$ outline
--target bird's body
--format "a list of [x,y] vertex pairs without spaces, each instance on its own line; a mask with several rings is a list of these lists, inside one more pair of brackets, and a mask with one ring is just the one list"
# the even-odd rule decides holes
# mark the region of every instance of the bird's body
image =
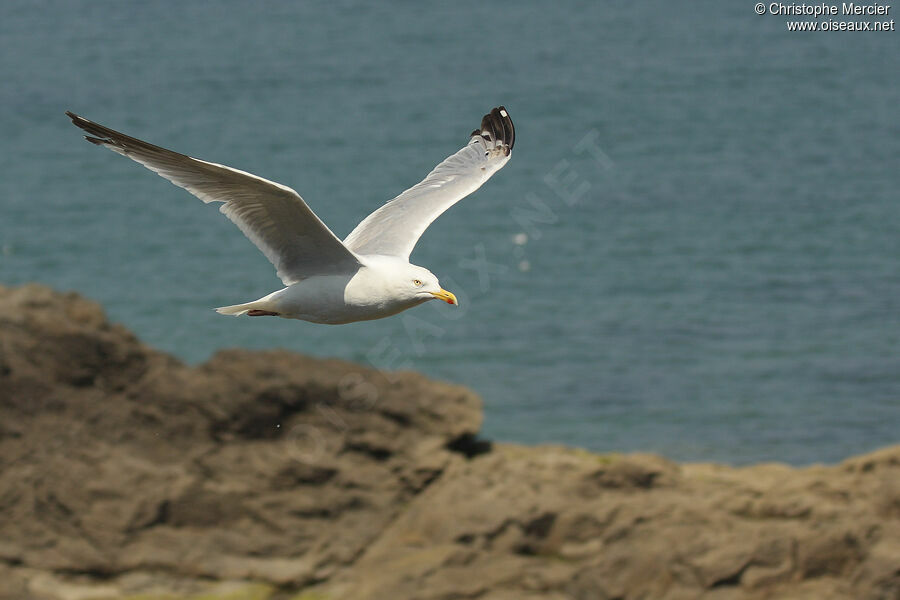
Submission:
[[465,147],[438,165],[424,180],[371,213],[342,243],[313,213],[298,194],[290,188],[232,168],[179,154],[131,137],[67,112],[74,124],[91,134],[85,138],[138,162],[207,202],[223,202],[220,208],[270,260],[286,287],[255,301],[216,309],[220,314],[283,317],[333,325],[387,317],[434,298],[457,305],[456,297],[440,287],[437,279],[429,270],[409,263],[409,254],[428,225],[454,203],[476,190],[508,161],[516,137],[511,119],[503,106],[488,113]]
[[441,290],[423,291],[415,295],[398,295],[395,290],[408,278],[403,275],[409,272],[413,280],[412,269],[419,269],[425,273],[417,274],[421,282],[428,272],[397,257],[373,255],[359,257],[363,263],[354,273],[313,276],[274,292],[254,302],[215,309],[221,314],[239,315],[257,311],[259,315],[265,314],[326,324],[339,324],[388,317],[437,297],[454,303],[456,298]]

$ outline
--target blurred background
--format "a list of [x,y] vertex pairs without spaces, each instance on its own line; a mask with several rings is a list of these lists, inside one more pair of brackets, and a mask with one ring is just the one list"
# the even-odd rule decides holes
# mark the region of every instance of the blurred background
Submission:
[[[416,2],[379,3],[119,2],[112,1],[3,3],[0,7],[0,100],[4,134],[0,144],[0,284],[39,282],[89,295],[149,344],[196,364],[223,347],[281,348],[397,369],[412,369],[471,387],[485,398],[484,436],[501,441],[566,443],[601,451],[647,450],[681,460],[830,462],[900,440],[900,189],[899,56],[897,32],[787,32],[784,17],[755,15],[752,2],[576,2],[559,4],[459,2],[429,9]],[[294,187],[340,238],[379,205],[419,181],[434,165],[463,145],[485,111],[505,104],[518,128],[514,159],[485,186],[439,219],[423,236],[411,259],[431,269],[462,301],[459,309],[426,305],[387,320],[333,327],[273,319],[229,319],[213,313],[212,307],[252,300],[281,286],[267,260],[218,212],[140,166],[84,143],[63,112],[67,110],[174,150],[233,166]]]

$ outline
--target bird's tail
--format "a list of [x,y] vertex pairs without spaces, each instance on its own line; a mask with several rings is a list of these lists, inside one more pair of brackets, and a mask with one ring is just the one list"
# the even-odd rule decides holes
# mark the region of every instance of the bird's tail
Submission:
[[225,315],[238,316],[248,314],[251,316],[260,316],[267,315],[276,316],[278,313],[272,310],[271,304],[264,299],[246,303],[215,308],[217,313]]
[[216,312],[220,314],[226,315],[239,316],[245,314],[254,307],[255,302],[226,306],[215,308]]

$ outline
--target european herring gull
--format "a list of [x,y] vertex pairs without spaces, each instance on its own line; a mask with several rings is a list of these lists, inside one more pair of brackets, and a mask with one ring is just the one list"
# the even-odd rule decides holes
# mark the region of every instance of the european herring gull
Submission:
[[432,299],[458,304],[455,294],[441,288],[437,278],[428,269],[409,263],[409,256],[422,233],[444,211],[479,188],[509,160],[515,139],[514,126],[506,109],[502,106],[490,110],[465,146],[436,166],[421,182],[384,204],[361,222],[342,242],[313,212],[292,188],[233,168],[180,154],[126,135],[66,111],[74,124],[89,134],[85,139],[136,161],[206,202],[221,202],[220,210],[257,246],[275,267],[285,287],[255,301],[214,309],[224,315],[275,316],[333,325],[388,317]]

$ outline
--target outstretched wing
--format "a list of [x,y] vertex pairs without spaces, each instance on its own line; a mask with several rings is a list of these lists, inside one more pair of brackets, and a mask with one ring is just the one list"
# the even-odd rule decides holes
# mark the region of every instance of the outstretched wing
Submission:
[[106,147],[141,164],[206,202],[222,202],[220,209],[271,261],[285,285],[290,285],[313,275],[348,271],[359,265],[357,258],[321,221],[293,189],[230,167],[197,159],[156,146],[105,127],[70,112],[66,112],[74,124],[89,134],[86,138],[89,142]]
[[420,236],[433,221],[451,206],[476,190],[508,162],[515,139],[514,126],[505,107],[499,106],[483,117],[480,129],[473,131],[469,144],[436,166],[424,180],[388,202],[361,222],[343,242],[347,247],[358,254],[382,254],[408,258]]

